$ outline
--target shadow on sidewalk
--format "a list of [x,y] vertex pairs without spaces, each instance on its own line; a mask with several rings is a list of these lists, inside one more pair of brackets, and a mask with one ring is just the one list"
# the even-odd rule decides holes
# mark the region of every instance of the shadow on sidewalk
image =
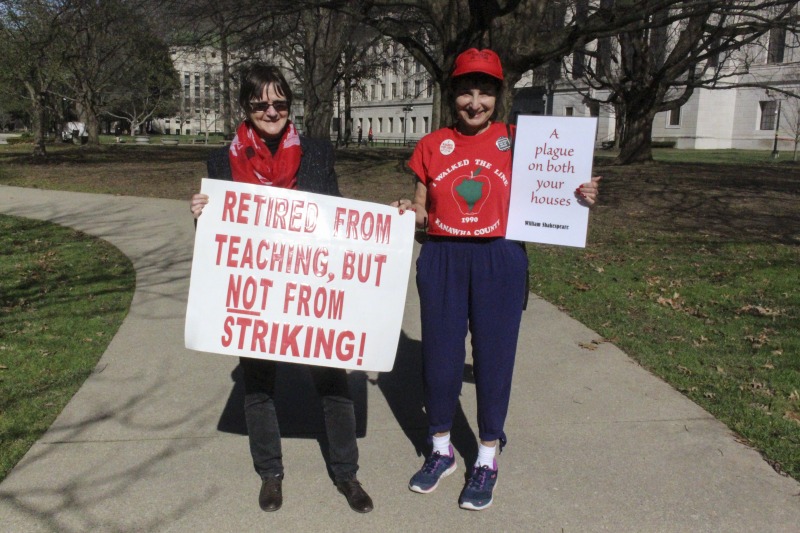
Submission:
[[[425,412],[422,374],[421,343],[401,332],[394,366],[391,372],[380,373],[377,378],[368,378],[366,373],[357,371],[348,373],[348,381],[355,408],[357,435],[361,439],[367,435],[368,408],[367,382],[378,386],[399,425],[419,456],[426,456],[430,450],[427,428],[428,424]],[[314,438],[318,440],[323,455],[327,462],[327,450],[321,400],[317,394],[309,373],[299,364],[279,364],[274,401],[282,438]],[[216,428],[221,432],[246,435],[247,431],[244,414],[244,386],[241,368],[238,364],[231,374],[233,386]],[[477,438],[459,402],[451,435],[452,445],[468,461],[477,456]],[[472,382],[470,364],[465,366],[464,380],[467,384]]]
[[[412,444],[418,456],[426,456],[430,451],[430,445],[428,441],[428,423],[424,407],[424,393],[422,369],[421,342],[408,337],[405,332],[401,332],[394,368],[391,372],[380,374],[377,380],[369,380],[378,385],[395,417],[406,436]],[[477,457],[478,450],[476,436],[469,423],[459,402],[455,415],[453,427],[451,431],[451,441],[455,449],[468,460]],[[471,365],[466,365],[464,381],[471,382]]]

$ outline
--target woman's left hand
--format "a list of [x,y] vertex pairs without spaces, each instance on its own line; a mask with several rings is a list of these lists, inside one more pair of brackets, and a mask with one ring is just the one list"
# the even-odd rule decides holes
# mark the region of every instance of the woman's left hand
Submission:
[[581,202],[585,203],[588,207],[592,207],[596,203],[599,192],[599,181],[603,178],[600,176],[593,176],[590,182],[582,183],[574,192]]

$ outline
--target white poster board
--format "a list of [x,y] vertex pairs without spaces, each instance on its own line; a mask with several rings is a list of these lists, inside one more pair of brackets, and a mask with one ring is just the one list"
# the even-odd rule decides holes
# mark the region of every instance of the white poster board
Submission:
[[393,365],[400,334],[413,246],[414,212],[399,215],[398,209],[378,204],[276,188],[209,179],[203,179],[201,191],[210,197],[197,224],[185,328],[185,346],[192,350],[322,366],[375,371],[390,371]]
[[518,119],[515,139],[507,238],[514,240],[579,247],[585,247],[589,209],[584,203],[578,201],[575,191],[579,185],[591,179],[593,155],[597,124],[596,117],[560,117],[520,115]]

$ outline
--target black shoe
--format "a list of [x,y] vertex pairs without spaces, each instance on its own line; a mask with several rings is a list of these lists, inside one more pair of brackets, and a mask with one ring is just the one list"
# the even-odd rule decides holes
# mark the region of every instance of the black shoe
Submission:
[[269,512],[276,511],[282,507],[282,478],[278,476],[263,478],[261,489],[259,495],[259,504],[262,510]]
[[353,479],[341,481],[336,483],[338,490],[345,496],[350,507],[356,512],[365,513],[369,512],[373,510],[373,503],[370,497],[361,486],[360,481]]

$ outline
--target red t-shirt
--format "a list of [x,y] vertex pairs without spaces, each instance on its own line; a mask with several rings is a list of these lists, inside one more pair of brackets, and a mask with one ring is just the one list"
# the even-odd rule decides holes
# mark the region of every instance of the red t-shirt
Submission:
[[433,235],[463,237],[501,237],[505,236],[510,194],[512,160],[511,141],[507,126],[502,123],[493,123],[485,132],[471,136],[462,134],[452,127],[439,129],[420,139],[408,165],[427,188],[428,233]]

